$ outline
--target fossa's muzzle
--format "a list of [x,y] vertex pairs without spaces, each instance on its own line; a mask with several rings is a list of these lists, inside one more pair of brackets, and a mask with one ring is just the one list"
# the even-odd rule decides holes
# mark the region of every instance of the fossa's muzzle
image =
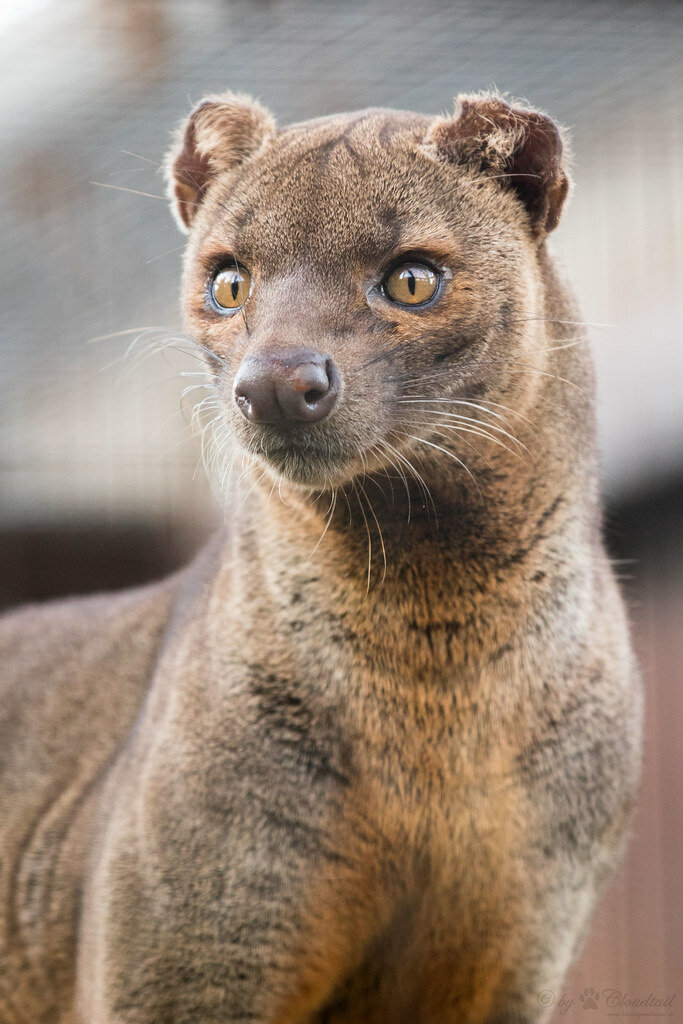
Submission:
[[258,352],[247,355],[239,367],[234,384],[234,399],[246,418],[253,423],[289,428],[298,424],[313,423],[324,419],[330,414],[338,398],[340,386],[339,374],[332,358],[311,349],[301,347],[266,352]]

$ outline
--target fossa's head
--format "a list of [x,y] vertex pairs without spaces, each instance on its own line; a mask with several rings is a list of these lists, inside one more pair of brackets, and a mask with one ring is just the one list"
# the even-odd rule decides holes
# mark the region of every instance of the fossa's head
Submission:
[[426,442],[464,453],[473,440],[484,446],[505,440],[499,404],[523,414],[543,377],[515,370],[529,358],[539,367],[539,247],[558,221],[568,188],[560,131],[547,117],[488,95],[458,98],[453,117],[433,117],[381,109],[326,117],[278,129],[269,113],[247,97],[230,94],[202,101],[179,134],[168,164],[171,197],[178,222],[189,234],[183,290],[185,320],[192,335],[212,353],[225,421],[238,443],[272,473],[295,484],[318,489],[387,465]]

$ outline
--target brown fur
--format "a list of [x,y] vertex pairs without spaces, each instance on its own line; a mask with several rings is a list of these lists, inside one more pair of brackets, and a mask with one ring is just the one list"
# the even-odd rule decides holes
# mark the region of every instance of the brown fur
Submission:
[[[319,119],[276,131],[270,116],[245,98],[231,95],[200,105],[178,138],[170,163],[170,189],[177,215],[190,232],[182,290],[188,329],[208,352],[219,454],[246,452],[246,478],[226,528],[183,574],[147,590],[20,611],[2,622],[1,814],[0,1019],[4,1024],[176,1024],[259,1021],[265,1024],[528,1022],[546,1018],[537,993],[558,987],[585,934],[590,914],[623,849],[639,768],[641,697],[621,601],[602,546],[596,467],[592,371],[575,308],[549,257],[544,236],[558,221],[568,185],[560,133],[545,116],[489,95],[461,99],[453,119],[377,110]],[[232,383],[243,356],[296,345],[331,354],[343,384],[333,415],[287,438],[247,422],[232,399]],[[386,267],[405,252],[443,268],[444,288],[434,304],[418,311],[391,305],[377,288]],[[250,269],[254,286],[243,315],[220,316],[206,302],[206,279],[228,254]],[[442,417],[444,409],[471,417],[469,422]]]

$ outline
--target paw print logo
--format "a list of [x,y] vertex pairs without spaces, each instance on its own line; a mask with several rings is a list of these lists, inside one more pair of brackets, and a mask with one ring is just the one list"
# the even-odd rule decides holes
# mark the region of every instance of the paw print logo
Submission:
[[600,997],[600,993],[591,986],[584,989],[584,990],[579,996],[579,1000],[583,1009],[586,1010],[597,1010]]

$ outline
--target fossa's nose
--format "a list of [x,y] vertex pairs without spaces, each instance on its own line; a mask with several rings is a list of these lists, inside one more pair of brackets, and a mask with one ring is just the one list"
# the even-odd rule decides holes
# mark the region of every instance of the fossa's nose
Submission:
[[247,355],[239,367],[234,384],[235,399],[244,416],[254,423],[269,424],[284,427],[299,423],[313,423],[323,419],[329,415],[336,402],[339,392],[339,375],[331,356],[301,347]]

